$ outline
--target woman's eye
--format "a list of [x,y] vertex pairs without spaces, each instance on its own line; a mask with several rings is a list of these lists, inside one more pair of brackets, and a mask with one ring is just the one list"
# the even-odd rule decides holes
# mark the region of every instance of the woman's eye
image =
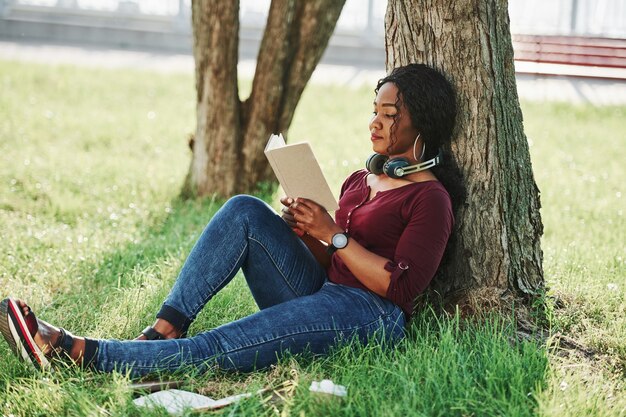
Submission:
[[[384,114],[384,116],[388,118],[394,119],[398,116],[397,112],[396,114]],[[375,116],[379,113],[375,111],[374,111],[372,112],[373,116]]]

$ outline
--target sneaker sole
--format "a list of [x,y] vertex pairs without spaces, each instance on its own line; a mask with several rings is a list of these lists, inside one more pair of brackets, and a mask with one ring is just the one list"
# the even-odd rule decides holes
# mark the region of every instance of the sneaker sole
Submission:
[[13,299],[9,298],[0,301],[0,331],[11,348],[16,355],[32,365],[36,370],[41,370],[49,367],[50,363],[32,337],[19,307]]

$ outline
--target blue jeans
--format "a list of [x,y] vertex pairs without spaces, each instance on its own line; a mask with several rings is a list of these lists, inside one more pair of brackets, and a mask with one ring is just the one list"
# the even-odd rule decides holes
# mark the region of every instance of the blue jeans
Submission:
[[209,223],[192,250],[162,308],[157,317],[165,318],[180,329],[185,330],[210,299],[233,278],[241,267],[260,312],[188,338],[151,341],[98,340],[92,367],[103,372],[122,371],[139,376],[158,371],[173,371],[189,366],[201,372],[216,367],[223,369],[247,371],[266,367],[277,362],[281,354],[287,352],[294,354],[305,352],[322,355],[339,342],[357,339],[364,343],[371,341],[397,341],[404,336],[404,314],[398,306],[372,292],[332,283],[327,280],[326,271],[316,260],[307,247],[272,208],[257,198],[238,195],[224,204]]

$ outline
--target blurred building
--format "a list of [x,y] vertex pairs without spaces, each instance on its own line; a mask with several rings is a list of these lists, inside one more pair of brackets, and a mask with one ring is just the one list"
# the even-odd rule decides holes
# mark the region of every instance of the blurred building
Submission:
[[[190,19],[190,0],[0,0],[0,40],[30,44],[80,45],[84,47],[144,51],[149,50],[167,53],[190,54],[192,46]],[[568,77],[616,82],[626,81],[626,0],[508,0],[518,79],[529,81],[533,77]],[[322,60],[324,64],[357,66],[361,68],[382,69],[385,62],[384,39],[384,18],[387,0],[347,0],[333,36]],[[271,0],[240,0],[240,60],[253,60],[257,52]]]

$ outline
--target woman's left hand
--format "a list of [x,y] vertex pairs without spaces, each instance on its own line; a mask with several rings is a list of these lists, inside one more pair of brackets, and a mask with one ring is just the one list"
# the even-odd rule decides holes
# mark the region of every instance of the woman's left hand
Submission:
[[344,232],[334,221],[326,209],[314,201],[304,198],[296,198],[289,208],[293,214],[296,221],[297,227],[317,239],[329,243],[334,234]]

